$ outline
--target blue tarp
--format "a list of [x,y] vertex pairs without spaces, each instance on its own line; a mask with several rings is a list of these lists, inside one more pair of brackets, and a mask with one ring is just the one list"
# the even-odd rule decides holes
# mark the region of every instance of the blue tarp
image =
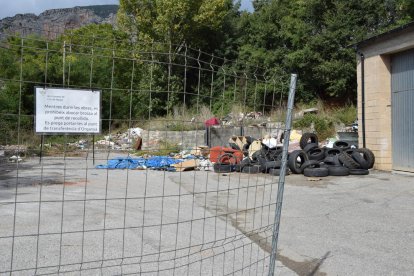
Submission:
[[156,156],[145,159],[145,158],[119,157],[112,159],[108,160],[107,165],[97,165],[96,168],[99,169],[135,169],[139,168],[162,169],[167,169],[167,170],[171,169],[171,165],[183,162],[183,159],[176,159],[166,156]]
[[159,168],[170,167],[171,165],[183,162],[183,160],[181,159],[175,159],[170,157],[162,156],[156,156],[148,159],[147,160],[147,167],[150,168]]

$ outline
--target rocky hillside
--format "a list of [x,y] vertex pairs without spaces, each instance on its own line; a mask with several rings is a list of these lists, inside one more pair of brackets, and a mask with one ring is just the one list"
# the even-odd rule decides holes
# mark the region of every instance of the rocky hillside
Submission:
[[18,14],[12,17],[7,17],[1,20],[0,21],[0,37],[4,37],[5,34],[12,33],[19,33],[25,36],[32,34],[37,34],[51,39],[55,38],[58,34],[63,33],[65,30],[77,28],[90,24],[99,24],[108,23],[114,25],[116,21],[116,13],[118,9],[118,5],[101,5],[97,6],[90,6],[47,10],[38,16],[34,14]]

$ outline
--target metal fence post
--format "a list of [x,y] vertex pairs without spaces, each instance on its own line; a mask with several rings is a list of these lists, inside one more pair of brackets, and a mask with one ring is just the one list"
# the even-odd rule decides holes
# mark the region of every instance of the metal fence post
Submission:
[[289,143],[292,121],[292,114],[294,103],[295,94],[296,88],[297,74],[292,74],[291,78],[287,110],[286,119],[284,138],[283,148],[282,163],[281,170],[278,183],[278,188],[276,205],[275,216],[273,227],[272,244],[272,249],[270,257],[269,273],[267,274],[270,276],[274,275],[278,241],[279,231],[283,198],[285,178],[286,173],[287,159]]

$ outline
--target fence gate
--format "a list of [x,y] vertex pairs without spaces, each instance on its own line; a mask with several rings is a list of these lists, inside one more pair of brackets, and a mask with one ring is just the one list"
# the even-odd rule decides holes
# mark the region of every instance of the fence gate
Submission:
[[[270,135],[280,135],[284,130],[285,107],[289,88],[289,78],[282,72],[249,64],[227,60],[186,46],[157,43],[133,43],[121,37],[88,36],[75,32],[58,34],[54,40],[3,34],[0,47],[0,246],[0,275],[129,275],[268,275],[279,177],[270,174],[216,173],[206,157],[204,121],[214,116],[224,119],[226,125],[247,128],[257,124]],[[180,165],[182,161],[188,162],[189,170]]]

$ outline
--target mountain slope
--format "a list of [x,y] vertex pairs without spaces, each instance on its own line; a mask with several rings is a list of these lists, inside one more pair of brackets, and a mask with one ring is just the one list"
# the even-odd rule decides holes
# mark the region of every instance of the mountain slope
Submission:
[[47,10],[37,16],[34,14],[18,14],[12,17],[7,17],[1,20],[0,21],[0,38],[4,38],[8,34],[13,34],[18,33],[24,36],[35,34],[43,36],[51,39],[55,38],[66,30],[77,28],[90,24],[103,24],[105,23],[115,25],[116,21],[116,13],[118,9],[118,5],[97,5],[93,6],[89,6],[59,9],[55,9]]

